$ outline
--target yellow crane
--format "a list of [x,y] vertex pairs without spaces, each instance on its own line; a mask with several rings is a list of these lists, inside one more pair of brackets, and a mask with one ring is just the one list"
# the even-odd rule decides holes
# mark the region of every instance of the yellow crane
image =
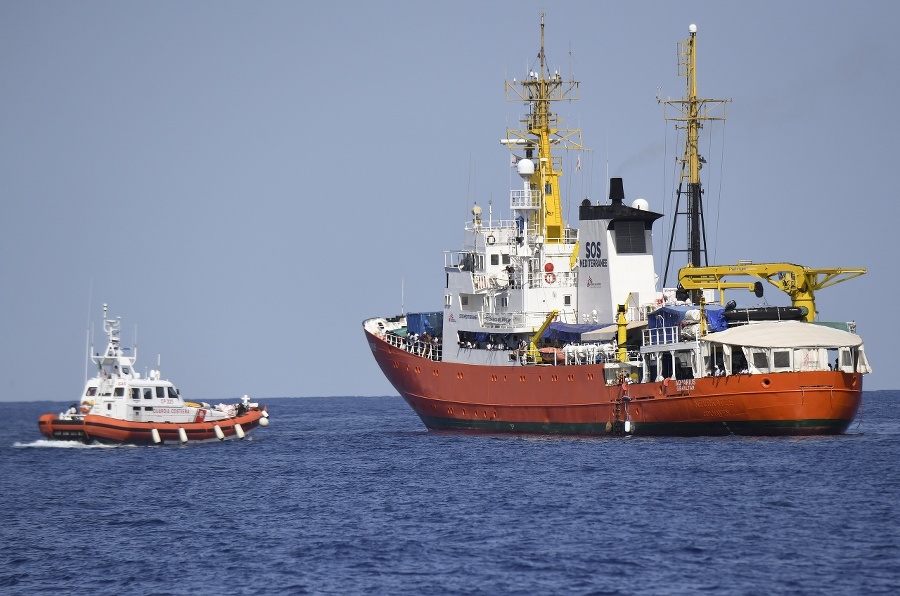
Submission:
[[530,358],[534,361],[537,361],[538,353],[537,343],[544,332],[553,320],[558,316],[559,312],[558,310],[554,310],[549,313],[541,326],[534,332],[529,341],[528,352]]
[[803,307],[807,308],[806,320],[810,322],[815,320],[816,313],[814,292],[865,274],[866,268],[812,268],[789,263],[753,263],[749,261],[739,261],[737,265],[710,266],[700,267],[689,265],[679,270],[679,287],[686,290],[717,289],[720,293],[720,300],[724,305],[724,290],[737,288],[755,291],[758,297],[762,295],[762,288],[759,282],[726,282],[722,280],[727,277],[744,276],[754,277],[768,282],[790,296],[793,307]]
[[628,322],[626,317],[627,307],[628,303],[632,300],[632,293],[630,293],[623,304],[617,304],[617,316],[616,320],[617,330],[617,360],[624,363],[628,361],[626,344],[627,340],[627,326]]

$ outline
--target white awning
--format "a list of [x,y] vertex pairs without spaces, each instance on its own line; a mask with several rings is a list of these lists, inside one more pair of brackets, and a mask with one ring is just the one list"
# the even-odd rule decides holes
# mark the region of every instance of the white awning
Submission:
[[[581,341],[610,341],[616,338],[618,330],[618,325],[614,324],[587,332],[581,334]],[[647,325],[647,321],[635,321],[627,323],[627,330],[629,331],[633,329],[643,327]]]
[[724,331],[708,334],[702,338],[702,341],[725,344],[766,348],[787,348],[791,347],[824,348],[854,347],[862,345],[863,339],[858,335],[830,327],[799,321],[777,321],[744,325],[728,329]]

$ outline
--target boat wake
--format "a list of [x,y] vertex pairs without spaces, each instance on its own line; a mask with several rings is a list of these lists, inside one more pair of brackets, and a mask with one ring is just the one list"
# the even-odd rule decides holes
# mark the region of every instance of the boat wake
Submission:
[[118,445],[95,443],[87,444],[77,441],[45,440],[37,440],[30,442],[15,442],[13,445],[14,448],[45,448],[68,449],[104,449],[115,448],[129,445]]

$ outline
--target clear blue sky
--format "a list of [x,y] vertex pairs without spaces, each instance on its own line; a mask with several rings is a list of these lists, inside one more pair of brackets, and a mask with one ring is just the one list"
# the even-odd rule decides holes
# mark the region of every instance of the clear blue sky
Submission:
[[[677,77],[675,47],[697,23],[700,94],[730,100],[727,123],[709,136],[707,214],[716,261],[787,261],[815,267],[869,267],[868,275],[820,292],[818,306],[825,320],[856,320],[875,373],[866,378],[866,389],[898,388],[890,347],[900,328],[881,305],[899,292],[896,260],[900,248],[897,195],[900,77],[900,3],[824,1],[686,2],[482,2],[88,2],[3,2],[0,6],[0,76],[3,92],[0,135],[0,401],[72,400],[84,381],[85,335],[92,321],[101,347],[101,303],[123,318],[126,346],[138,326],[138,371],[154,366],[160,353],[163,372],[191,399],[217,400],[247,394],[257,397],[395,394],[374,363],[360,326],[368,316],[441,309],[443,251],[460,248],[463,224],[474,200],[504,215],[511,183],[507,152],[497,142],[521,114],[521,105],[505,102],[503,81],[526,74],[538,49],[538,14],[545,10],[548,62],[582,81],[581,100],[563,112],[593,150],[585,164],[589,179],[569,186],[575,200],[605,197],[605,173],[624,177],[626,193],[668,213],[676,147],[655,95],[682,97],[685,79]],[[665,225],[656,224],[656,247],[665,243]],[[769,303],[784,303],[772,288],[766,290]]]

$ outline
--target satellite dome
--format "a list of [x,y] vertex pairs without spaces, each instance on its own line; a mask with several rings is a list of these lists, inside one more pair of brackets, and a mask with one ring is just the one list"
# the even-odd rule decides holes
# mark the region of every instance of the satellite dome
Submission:
[[535,166],[533,161],[529,159],[520,159],[517,164],[517,170],[519,175],[524,178],[529,178],[533,175],[535,170]]
[[639,198],[632,202],[632,207],[639,210],[645,211],[649,211],[649,205],[648,201],[642,198]]

